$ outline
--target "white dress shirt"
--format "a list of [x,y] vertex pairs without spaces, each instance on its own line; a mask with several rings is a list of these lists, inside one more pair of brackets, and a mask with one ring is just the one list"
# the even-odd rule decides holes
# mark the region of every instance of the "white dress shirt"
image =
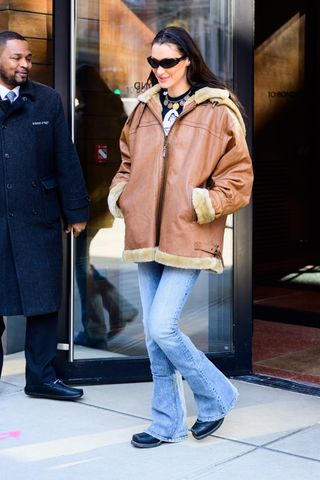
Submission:
[[[5,98],[7,94],[7,93],[11,90],[6,87],[0,84],[0,95],[2,100],[8,100]],[[16,101],[19,96],[19,94],[20,86],[16,86],[14,89],[10,89],[16,94],[16,98],[13,100]]]

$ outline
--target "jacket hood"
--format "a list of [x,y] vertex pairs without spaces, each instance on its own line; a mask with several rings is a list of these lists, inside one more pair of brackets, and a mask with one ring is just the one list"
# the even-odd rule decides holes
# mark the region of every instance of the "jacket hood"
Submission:
[[[229,91],[225,89],[214,88],[210,87],[203,87],[195,92],[189,99],[186,103],[187,105],[194,102],[198,105],[207,101],[209,101],[215,105],[224,105],[228,107],[235,115],[245,135],[246,133],[245,125],[241,114],[238,108],[235,104],[229,97]],[[161,89],[160,85],[156,84],[144,93],[138,96],[138,100],[143,103],[147,104],[153,98],[160,106],[160,100],[159,93]]]

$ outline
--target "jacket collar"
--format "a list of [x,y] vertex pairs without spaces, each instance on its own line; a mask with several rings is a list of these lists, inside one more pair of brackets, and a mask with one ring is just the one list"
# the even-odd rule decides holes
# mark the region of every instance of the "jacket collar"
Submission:
[[34,87],[33,82],[28,80],[25,84],[21,86],[19,92],[19,96],[16,101],[14,101],[10,108],[5,108],[1,107],[0,111],[1,121],[5,121],[8,118],[15,114],[19,111],[25,108],[27,98],[34,99]]
[[[203,87],[195,92],[195,94],[190,97],[188,103],[190,103],[194,100],[198,104],[204,103],[205,101],[219,98],[220,99],[224,99],[229,97],[229,93],[228,90],[208,87]],[[156,84],[144,93],[138,96],[138,100],[144,103],[148,103],[152,97],[156,100],[161,89],[160,85]]]
[[32,81],[31,80],[27,80],[27,82],[23,85],[20,87],[20,91],[19,96],[27,96],[31,98],[32,100],[35,96],[34,89],[34,85]]
[[139,101],[143,103],[147,103],[152,99],[156,101],[156,102],[160,104],[160,98],[159,93],[161,89],[160,85],[158,84],[155,85],[142,94],[138,96],[138,101]]
[[[212,104],[219,105],[224,105],[228,107],[235,115],[245,135],[246,132],[244,122],[241,114],[239,110],[233,101],[229,97],[229,91],[225,89],[214,88],[210,87],[203,87],[196,91],[189,99],[186,103],[185,107],[193,102],[197,105],[201,104],[209,100]],[[152,100],[158,104],[161,108],[160,97],[159,93],[161,89],[160,84],[157,84],[152,87],[142,94],[137,97],[139,101],[146,104]]]

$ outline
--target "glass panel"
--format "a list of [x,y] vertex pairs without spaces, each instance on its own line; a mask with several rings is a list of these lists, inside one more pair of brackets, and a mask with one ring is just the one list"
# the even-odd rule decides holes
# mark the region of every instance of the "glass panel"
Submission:
[[[91,218],[86,233],[77,239],[75,247],[74,338],[74,359],[126,356],[146,356],[136,265],[123,263],[121,258],[123,249],[124,225],[122,220],[113,220],[107,209],[106,200],[109,185],[120,164],[119,136],[125,120],[136,104],[136,96],[145,89],[149,70],[146,59],[149,54],[151,42],[156,32],[167,25],[180,25],[186,27],[197,42],[208,64],[225,82],[232,83],[232,0],[126,0],[77,0],[76,5],[76,31],[75,140],[84,170],[91,199]],[[233,291],[233,225],[231,216],[227,223],[224,248],[225,268],[224,276],[202,272],[183,312],[182,327],[200,350],[219,353],[233,351]]]

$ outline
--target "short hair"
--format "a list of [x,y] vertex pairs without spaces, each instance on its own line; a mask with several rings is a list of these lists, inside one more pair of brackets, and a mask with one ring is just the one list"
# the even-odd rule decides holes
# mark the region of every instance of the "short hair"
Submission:
[[18,33],[13,31],[4,31],[0,32],[0,47],[2,47],[6,45],[7,41],[12,40],[16,40],[27,41],[25,37]]

